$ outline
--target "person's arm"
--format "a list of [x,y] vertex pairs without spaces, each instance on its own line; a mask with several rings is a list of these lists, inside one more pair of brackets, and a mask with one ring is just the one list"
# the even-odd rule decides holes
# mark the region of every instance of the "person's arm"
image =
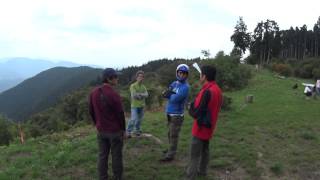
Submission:
[[132,85],[131,84],[130,89],[131,97],[134,99],[139,100],[140,98],[139,92],[138,94],[134,86]]
[[125,131],[126,124],[125,123],[125,117],[122,103],[121,102],[121,97],[117,94],[113,94],[110,99],[112,105],[114,109],[113,109],[115,114],[116,114],[118,119],[119,119],[120,126],[123,131]]
[[89,112],[92,120],[95,125],[96,123],[96,121],[94,111],[93,103],[92,94],[90,94],[89,99]]
[[197,118],[206,113],[211,96],[211,94],[209,90],[206,90],[203,94],[200,100],[200,102],[198,106],[199,107],[194,107],[194,103],[192,103],[189,110],[189,114],[194,118]]
[[124,112],[121,112],[120,115],[120,126],[121,128],[125,133],[126,129],[126,125]]
[[147,90],[145,86],[143,86],[144,90],[144,92],[139,94],[141,95],[142,98],[147,98],[149,95]]
[[175,93],[177,94],[172,94],[170,97],[169,102],[172,103],[178,103],[184,100],[188,97],[189,88],[188,86],[184,86],[180,88],[178,92]]
[[310,90],[308,86],[306,86],[304,90],[304,93],[306,93],[310,92]]
[[170,84],[169,87],[162,92],[162,97],[169,99],[170,99],[171,95],[176,93],[172,91],[174,86],[175,82],[174,82]]
[[118,113],[117,113],[120,125],[121,130],[125,132],[126,128],[125,115],[123,109],[118,111],[120,112]]

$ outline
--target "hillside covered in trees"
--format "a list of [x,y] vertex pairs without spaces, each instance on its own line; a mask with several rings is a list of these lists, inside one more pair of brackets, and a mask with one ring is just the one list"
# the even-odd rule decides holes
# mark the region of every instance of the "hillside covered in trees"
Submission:
[[16,121],[20,121],[24,120],[33,114],[41,111],[54,105],[60,97],[79,88],[83,87],[87,85],[101,73],[102,69],[96,69],[88,67],[79,67],[71,68],[57,67],[42,72],[35,76],[24,81],[20,84],[15,87],[0,94],[0,113]]

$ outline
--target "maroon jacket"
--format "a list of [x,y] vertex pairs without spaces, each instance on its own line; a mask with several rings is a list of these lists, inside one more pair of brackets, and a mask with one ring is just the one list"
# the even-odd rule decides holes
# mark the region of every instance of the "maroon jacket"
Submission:
[[96,127],[99,132],[116,133],[116,132],[125,131],[125,118],[123,109],[120,96],[109,84],[105,84],[102,86],[97,87],[90,92],[89,103],[89,111],[93,121]]

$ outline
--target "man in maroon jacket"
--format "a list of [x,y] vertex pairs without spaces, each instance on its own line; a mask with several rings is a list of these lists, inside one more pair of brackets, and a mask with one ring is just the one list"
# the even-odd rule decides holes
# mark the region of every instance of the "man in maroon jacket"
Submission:
[[190,163],[187,169],[186,176],[187,174],[187,179],[195,179],[196,176],[206,176],[207,172],[207,168],[209,161],[209,142],[213,135],[216,125],[218,118],[218,114],[221,108],[222,102],[222,92],[218,86],[215,81],[216,71],[215,67],[211,66],[203,66],[201,69],[201,73],[200,80],[203,85],[195,100],[191,105],[189,111],[190,114],[194,119],[192,130],[192,137],[190,157]]
[[103,85],[97,87],[93,89],[90,95],[89,104],[89,111],[97,130],[97,138],[99,146],[99,156],[98,165],[99,179],[102,180],[108,179],[108,157],[111,149],[112,161],[112,166],[114,179],[118,180],[122,179],[123,167],[122,153],[123,145],[123,141],[125,129],[125,118],[120,96],[112,87],[118,85],[118,78],[117,73],[114,69],[110,68],[106,68],[103,72],[102,76],[103,80]]

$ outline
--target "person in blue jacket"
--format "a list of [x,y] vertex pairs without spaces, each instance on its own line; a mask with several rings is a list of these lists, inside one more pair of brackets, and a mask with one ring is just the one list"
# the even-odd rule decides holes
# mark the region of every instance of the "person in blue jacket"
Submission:
[[176,76],[177,80],[171,83],[167,90],[163,92],[163,97],[167,98],[168,100],[166,108],[166,111],[168,123],[168,136],[169,148],[164,151],[164,157],[159,160],[165,162],[171,161],[174,159],[177,149],[179,134],[184,118],[184,109],[187,99],[189,91],[189,85],[187,81],[189,70],[188,65],[184,64],[179,64],[176,69]]

